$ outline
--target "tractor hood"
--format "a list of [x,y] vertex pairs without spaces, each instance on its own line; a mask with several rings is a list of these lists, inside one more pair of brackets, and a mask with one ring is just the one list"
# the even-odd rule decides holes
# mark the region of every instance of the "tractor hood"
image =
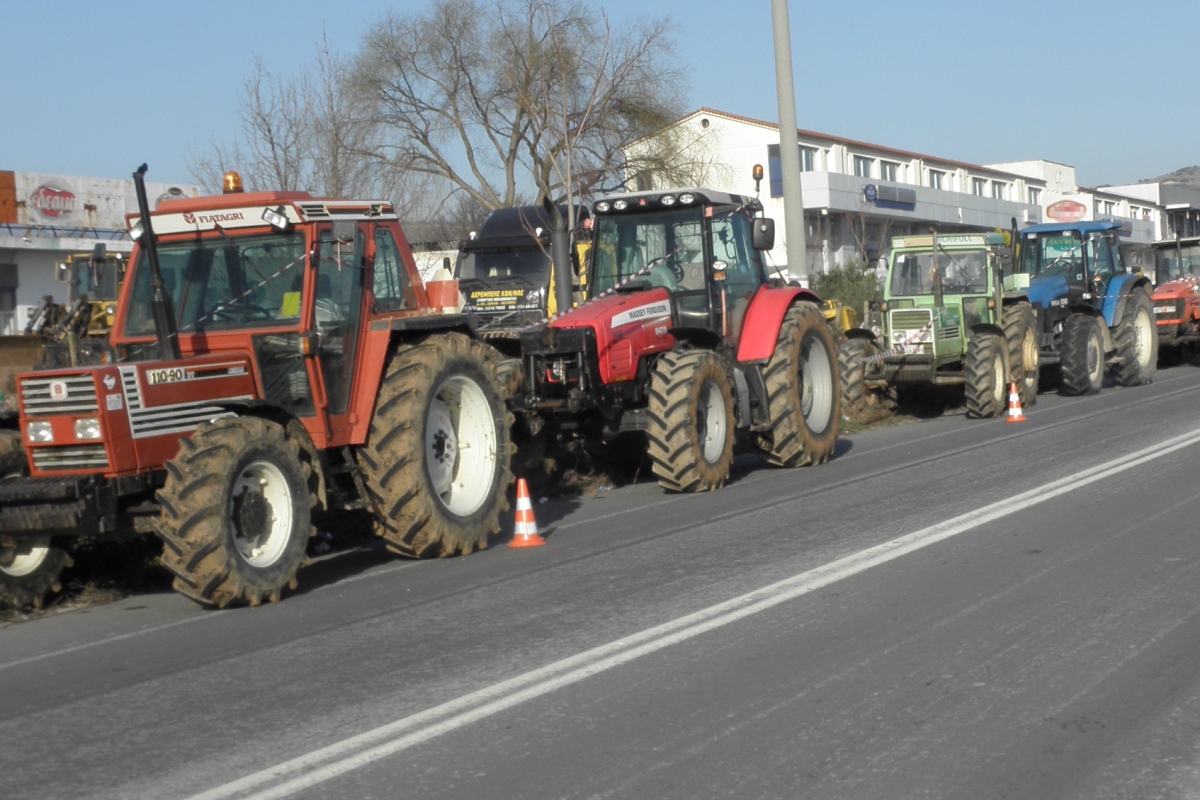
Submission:
[[1200,294],[1200,278],[1190,276],[1162,284],[1156,287],[1152,295],[1152,300],[1156,301],[1161,300],[1185,298],[1194,294]]
[[594,331],[600,376],[603,383],[610,384],[633,380],[643,357],[671,349],[675,342],[672,332],[672,302],[667,289],[659,287],[648,290],[631,293],[616,293],[601,297],[580,306],[551,323],[552,329],[576,329],[587,328]]
[[552,322],[552,327],[567,328],[592,327],[598,330],[610,331],[619,336],[622,329],[654,320],[669,320],[673,308],[668,291],[660,287],[649,290],[630,293],[616,293],[595,299],[576,308]]
[[1061,276],[1035,278],[1030,281],[1028,295],[1031,303],[1035,306],[1048,309],[1052,300],[1067,297],[1069,293],[1066,277]]

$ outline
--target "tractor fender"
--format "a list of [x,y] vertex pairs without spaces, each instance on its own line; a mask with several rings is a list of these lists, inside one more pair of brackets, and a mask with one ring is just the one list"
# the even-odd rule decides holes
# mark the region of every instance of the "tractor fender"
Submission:
[[316,489],[319,508],[329,509],[327,470],[328,464],[323,453],[319,450],[302,422],[288,411],[268,401],[262,400],[215,400],[212,405],[231,411],[242,417],[254,417],[277,423],[285,429],[287,438],[296,442],[301,452],[301,459],[308,464],[317,478],[318,484]]
[[972,337],[979,334],[987,333],[997,335],[1003,339],[1005,335],[1003,328],[1001,326],[991,323],[976,323],[969,327]]
[[773,287],[764,285],[756,293],[747,310],[742,326],[742,334],[738,347],[737,360],[742,363],[767,360],[773,355],[784,316],[794,303],[800,301],[810,301],[820,306],[822,302],[818,295],[808,289],[796,287]]
[[874,331],[866,328],[852,328],[844,332],[845,339],[863,339],[874,343],[878,343],[878,338]]
[[1110,281],[1103,307],[1103,314],[1106,321],[1111,320],[1107,327],[1115,327],[1122,321],[1131,293],[1139,288],[1146,287],[1148,292],[1152,291],[1149,280],[1145,275],[1126,274],[1116,276]]

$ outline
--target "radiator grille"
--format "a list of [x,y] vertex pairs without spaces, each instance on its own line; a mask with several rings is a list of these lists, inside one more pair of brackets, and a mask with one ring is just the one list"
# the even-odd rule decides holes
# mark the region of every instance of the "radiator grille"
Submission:
[[[82,375],[48,378],[26,378],[21,381],[21,401],[26,415],[30,417],[56,415],[75,415],[98,411],[97,394],[93,374],[87,373]],[[51,386],[57,382],[66,386],[66,399],[56,399],[52,397]]]
[[37,469],[42,471],[93,470],[106,470],[109,464],[104,444],[93,444],[70,447],[32,447],[32,460]]

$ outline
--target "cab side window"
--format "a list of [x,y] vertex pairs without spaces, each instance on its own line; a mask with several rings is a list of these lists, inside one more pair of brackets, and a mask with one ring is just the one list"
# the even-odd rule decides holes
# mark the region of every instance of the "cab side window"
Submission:
[[381,311],[393,311],[408,308],[413,305],[411,299],[412,293],[409,286],[407,273],[397,244],[390,230],[379,226],[375,232],[375,257],[372,289],[377,309]]

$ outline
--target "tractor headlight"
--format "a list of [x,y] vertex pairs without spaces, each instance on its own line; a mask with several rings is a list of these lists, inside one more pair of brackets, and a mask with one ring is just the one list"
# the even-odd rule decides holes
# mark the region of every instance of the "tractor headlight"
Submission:
[[695,196],[690,193],[684,193],[679,196],[679,203],[687,205],[693,203],[695,200]]
[[625,210],[628,206],[627,201],[623,200],[617,200],[613,202],[613,209],[617,211],[621,211]]
[[610,208],[610,204],[606,201],[603,201],[596,203],[595,208],[596,211],[601,213],[608,212]]
[[98,418],[84,418],[76,420],[74,425],[76,438],[80,440],[97,440],[101,438],[101,430]]
[[51,443],[54,441],[52,428],[50,421],[36,421],[28,423],[27,430],[27,437],[29,442],[34,443]]
[[665,206],[671,206],[675,204],[676,200],[675,196],[669,194],[667,195],[663,195],[660,199],[661,204]]
[[262,215],[262,219],[274,227],[285,232],[289,229],[290,223],[284,211],[284,207],[281,205],[275,209],[269,208],[265,208]]
[[144,233],[143,226],[141,219],[135,219],[130,226],[129,234],[132,240],[136,241],[140,239]]

